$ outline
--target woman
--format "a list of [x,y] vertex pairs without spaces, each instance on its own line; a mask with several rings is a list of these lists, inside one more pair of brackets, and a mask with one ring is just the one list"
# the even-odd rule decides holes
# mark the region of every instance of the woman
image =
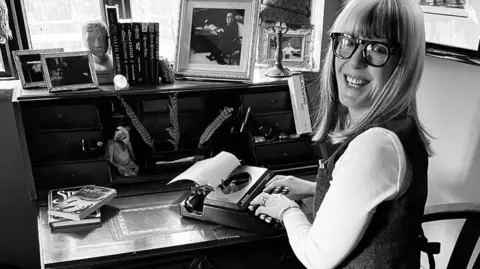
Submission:
[[[323,66],[320,93],[320,105],[313,139],[320,147],[324,160],[320,165],[316,183],[307,181],[291,176],[276,176],[265,189],[251,204],[259,206],[255,214],[266,214],[282,221],[286,229],[291,246],[298,259],[308,268],[420,268],[420,246],[421,222],[427,194],[427,175],[428,157],[432,152],[429,145],[428,135],[419,122],[415,97],[423,71],[425,44],[423,14],[417,2],[405,0],[350,0],[336,19],[331,31],[331,43]],[[312,225],[294,200],[298,200],[314,195],[314,208],[315,218]],[[286,196],[268,193],[278,186],[288,186],[290,191]]]

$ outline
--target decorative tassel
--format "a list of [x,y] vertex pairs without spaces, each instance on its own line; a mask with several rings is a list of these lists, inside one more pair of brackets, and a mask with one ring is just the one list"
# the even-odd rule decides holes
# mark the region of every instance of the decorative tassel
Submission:
[[216,130],[220,127],[222,123],[232,115],[233,109],[234,108],[226,107],[216,118],[205,130],[201,136],[199,141],[198,148],[201,148],[204,143],[210,139],[210,138]]
[[178,93],[173,93],[173,94],[169,96],[171,105],[169,105],[170,119],[171,126],[166,129],[170,136],[172,138],[167,140],[173,145],[175,151],[179,150],[178,149],[179,142],[180,136],[179,124],[178,119],[178,112],[177,99]]
[[131,120],[133,124],[141,136],[144,142],[148,145],[153,148],[153,141],[151,137],[132,109],[128,104],[122,97],[118,96],[117,96],[120,101],[121,101],[122,105],[126,111],[127,114]]

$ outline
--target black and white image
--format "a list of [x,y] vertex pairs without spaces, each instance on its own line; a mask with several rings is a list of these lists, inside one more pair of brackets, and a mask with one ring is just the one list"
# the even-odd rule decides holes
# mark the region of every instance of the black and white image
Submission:
[[46,85],[44,78],[43,73],[40,54],[45,53],[62,52],[64,49],[46,49],[44,50],[21,50],[13,52],[14,60],[18,71],[19,79],[21,80],[23,88],[40,87],[45,87]]
[[93,67],[93,60],[90,52],[74,52],[70,53],[64,53],[46,54],[42,55],[42,63],[43,67],[46,71],[47,85],[50,91],[72,90],[97,87],[98,85],[96,74]]
[[222,65],[240,65],[240,61],[242,52],[242,40],[244,28],[244,21],[245,9],[227,9],[205,8],[193,8],[192,26],[189,63],[219,64]]
[[[303,61],[304,53],[304,36],[294,35],[289,35],[287,34],[282,37],[282,43],[283,61]],[[277,46],[277,35],[273,34],[269,34],[268,43],[268,60],[275,60],[276,56]]]
[[252,81],[254,71],[258,28],[260,1],[252,0],[225,0],[219,1],[201,0],[180,1],[179,24],[176,45],[174,71],[175,77],[209,79],[235,81]]

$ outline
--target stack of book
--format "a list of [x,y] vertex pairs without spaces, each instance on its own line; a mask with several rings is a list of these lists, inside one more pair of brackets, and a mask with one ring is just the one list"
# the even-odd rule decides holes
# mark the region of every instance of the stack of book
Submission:
[[111,188],[89,185],[81,186],[57,189],[50,190],[48,194],[48,222],[51,229],[54,230],[65,228],[87,227],[96,227],[101,226],[101,216],[100,207],[112,200],[116,195],[116,190]]
[[105,7],[107,20],[109,31],[115,75],[120,74],[124,75],[130,84],[160,84],[159,55],[159,22],[134,22],[127,20],[120,20],[118,14],[118,6],[112,6],[106,5]]

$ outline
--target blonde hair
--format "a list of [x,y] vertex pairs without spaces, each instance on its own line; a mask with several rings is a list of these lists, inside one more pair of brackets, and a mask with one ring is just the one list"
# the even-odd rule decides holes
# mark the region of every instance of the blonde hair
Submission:
[[388,80],[383,87],[373,86],[372,101],[374,102],[361,121],[353,126],[348,126],[348,109],[339,102],[332,46],[331,39],[322,68],[319,96],[319,107],[317,111],[313,141],[321,141],[329,138],[335,143],[351,138],[360,133],[369,126],[382,124],[401,114],[411,116],[418,127],[420,137],[429,154],[433,154],[429,140],[430,136],[421,124],[418,117],[416,99],[416,93],[419,87],[423,71],[425,52],[425,36],[423,14],[418,3],[411,0],[351,0],[346,4],[334,23],[330,32],[340,32],[359,37],[368,38],[377,37],[386,38],[390,44],[396,44],[400,46],[401,55],[397,66]]

